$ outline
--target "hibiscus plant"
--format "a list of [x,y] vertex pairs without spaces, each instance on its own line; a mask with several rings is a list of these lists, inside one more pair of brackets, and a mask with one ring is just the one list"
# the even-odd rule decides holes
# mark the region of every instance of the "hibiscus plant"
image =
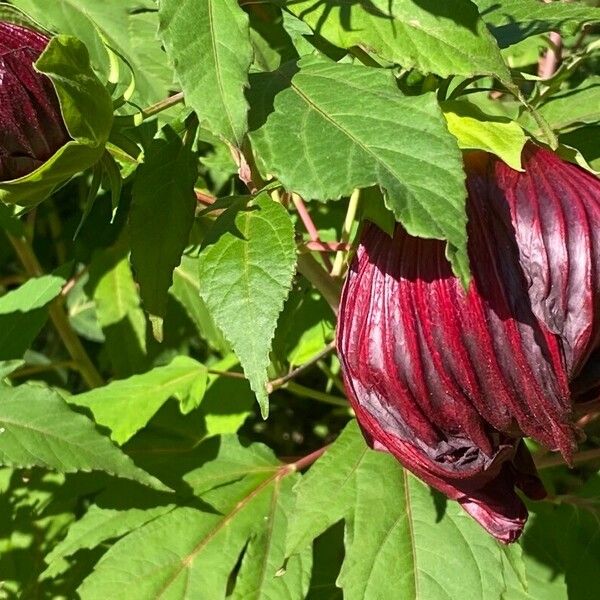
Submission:
[[9,0],[0,3],[0,598],[235,600],[586,600],[598,597],[600,586],[600,6],[599,0]]

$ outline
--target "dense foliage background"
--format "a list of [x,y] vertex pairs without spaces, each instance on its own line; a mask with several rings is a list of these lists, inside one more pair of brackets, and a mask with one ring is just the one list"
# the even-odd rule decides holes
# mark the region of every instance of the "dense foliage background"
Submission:
[[[536,0],[263,0],[11,0],[45,30],[68,36],[46,50],[44,68],[58,87],[76,82],[60,100],[70,133],[77,129],[78,154],[69,168],[48,164],[35,180],[0,186],[0,515],[0,598],[335,599],[591,599],[600,587],[600,422],[593,413],[581,417],[588,436],[570,471],[559,458],[531,445],[551,497],[529,506],[533,515],[519,544],[503,547],[460,510],[402,469],[392,457],[368,449],[346,401],[333,344],[337,299],[360,220],[369,218],[389,230],[396,218],[413,234],[446,240],[455,272],[467,281],[464,178],[459,148],[490,150],[516,169],[527,137],[547,145],[588,169],[600,169],[600,38],[598,1],[541,3]],[[112,97],[114,116],[102,109],[104,95]]]

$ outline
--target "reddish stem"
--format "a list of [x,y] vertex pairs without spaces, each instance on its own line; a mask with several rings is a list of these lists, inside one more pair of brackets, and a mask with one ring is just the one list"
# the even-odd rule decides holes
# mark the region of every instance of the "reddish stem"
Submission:
[[282,467],[282,470],[289,471],[299,471],[304,469],[308,467],[318,460],[322,455],[326,452],[330,445],[327,445],[301,458],[295,459]]
[[304,244],[304,246],[307,250],[319,252],[328,252],[349,251],[351,248],[351,244],[347,243],[339,242],[331,242],[313,241],[309,241]]
[[[302,199],[296,194],[292,194],[292,200],[297,211],[309,235],[311,242],[322,243],[319,236],[319,233]],[[323,260],[326,265],[328,270],[332,269],[332,264],[328,256],[324,254]]]
[[215,197],[207,193],[203,192],[199,190],[195,190],[195,195],[198,203],[202,204],[206,206],[211,206],[216,201]]

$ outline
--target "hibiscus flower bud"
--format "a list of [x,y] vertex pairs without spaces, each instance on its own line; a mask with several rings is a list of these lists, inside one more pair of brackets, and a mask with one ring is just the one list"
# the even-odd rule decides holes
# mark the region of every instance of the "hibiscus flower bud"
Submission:
[[52,83],[48,77],[37,72],[33,65],[44,50],[49,41],[47,37],[39,32],[24,26],[0,21],[0,181],[8,181],[25,176],[43,164],[61,147],[68,142],[70,138],[62,117],[58,99]]
[[398,224],[392,238],[370,223],[366,225],[342,294],[337,339],[347,392],[370,445],[392,453],[404,466],[431,485],[458,502],[495,537],[508,543],[520,536],[528,513],[514,488],[537,500],[546,495],[522,438],[527,435],[570,459],[579,435],[572,423],[572,384],[598,343],[598,303],[600,184],[595,177],[530,144],[524,152],[524,173],[515,171],[488,154],[475,153],[466,160],[468,196],[468,249],[473,277],[466,292],[451,271],[443,242],[412,237]]

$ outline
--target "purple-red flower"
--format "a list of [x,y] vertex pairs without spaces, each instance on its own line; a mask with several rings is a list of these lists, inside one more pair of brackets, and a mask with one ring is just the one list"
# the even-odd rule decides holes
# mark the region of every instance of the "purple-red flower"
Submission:
[[30,28],[6,22],[0,22],[0,181],[8,181],[25,176],[40,166],[70,139],[61,114],[58,98],[51,81],[48,77],[35,71],[33,64],[44,50],[49,41],[46,36]]
[[466,293],[450,269],[443,242],[412,237],[398,224],[393,239],[372,224],[367,224],[342,294],[337,339],[348,394],[366,438],[373,447],[388,451],[417,476],[456,501],[495,537],[508,543],[520,536],[528,514],[514,488],[537,500],[546,494],[522,437],[529,436],[569,460],[580,438],[572,417],[574,400],[588,397],[598,382],[588,360],[600,342],[600,180],[548,151],[529,144],[524,151],[524,172],[517,172],[489,154],[473,153],[466,158],[468,197],[468,248],[473,278]]

